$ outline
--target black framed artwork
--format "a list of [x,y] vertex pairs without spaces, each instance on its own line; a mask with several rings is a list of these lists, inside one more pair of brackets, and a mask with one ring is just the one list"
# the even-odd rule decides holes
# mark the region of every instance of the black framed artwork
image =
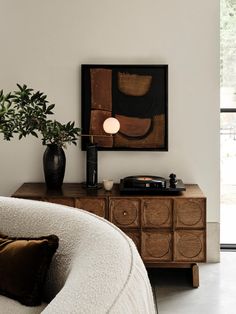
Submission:
[[[93,140],[97,144],[98,150],[145,150],[168,151],[168,65],[107,65],[82,64],[82,79],[82,134],[94,135]],[[120,129],[118,133],[112,136],[107,136],[103,129],[103,122],[109,117],[114,117],[120,121]],[[82,137],[82,149],[85,150],[86,146],[89,141],[89,137]]]

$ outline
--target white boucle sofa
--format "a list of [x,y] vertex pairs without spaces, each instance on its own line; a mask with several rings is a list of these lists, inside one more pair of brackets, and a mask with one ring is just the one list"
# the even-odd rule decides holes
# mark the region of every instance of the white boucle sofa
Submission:
[[151,287],[146,270],[133,242],[116,227],[104,219],[82,210],[60,205],[43,202],[4,197],[0,197],[0,232],[12,236],[21,236],[32,237],[56,234],[59,238],[59,247],[54,257],[48,273],[45,289],[45,296],[51,301],[36,307],[23,306],[18,302],[0,295],[0,314],[31,314],[35,313],[52,314],[75,314],[79,313],[84,314],[90,313],[95,314],[111,313],[130,314],[151,314],[156,313]]

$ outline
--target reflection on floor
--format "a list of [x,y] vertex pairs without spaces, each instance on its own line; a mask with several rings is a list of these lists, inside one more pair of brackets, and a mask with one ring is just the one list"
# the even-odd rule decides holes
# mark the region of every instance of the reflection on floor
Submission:
[[223,252],[221,255],[221,263],[200,264],[200,288],[192,288],[191,283],[191,277],[190,270],[186,269],[174,269],[170,270],[166,269],[153,269],[149,271],[149,275],[157,300],[159,314],[221,314],[236,314],[236,252]]

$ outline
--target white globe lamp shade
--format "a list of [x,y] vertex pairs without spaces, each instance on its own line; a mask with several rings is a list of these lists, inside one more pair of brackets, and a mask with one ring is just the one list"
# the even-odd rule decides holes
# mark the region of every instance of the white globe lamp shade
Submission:
[[104,131],[109,134],[115,134],[119,131],[120,127],[120,123],[119,122],[116,118],[111,117],[109,118],[108,118],[104,121],[103,126]]

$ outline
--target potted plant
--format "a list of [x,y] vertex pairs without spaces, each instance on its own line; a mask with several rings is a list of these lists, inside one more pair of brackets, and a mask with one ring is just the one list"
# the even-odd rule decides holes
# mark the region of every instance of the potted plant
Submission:
[[43,125],[40,130],[42,137],[42,141],[43,145],[47,145],[43,158],[43,161],[45,180],[48,188],[55,189],[60,188],[63,182],[65,170],[66,160],[64,151],[62,147],[66,147],[66,143],[76,145],[80,130],[77,126],[76,128],[74,122],[70,122],[63,124],[55,120],[47,120]]
[[4,140],[10,140],[13,136],[13,134],[15,130],[15,122],[14,115],[15,111],[12,107],[12,103],[11,102],[12,96],[10,93],[5,96],[3,93],[3,90],[1,90],[0,93],[0,133],[2,133],[4,137]]
[[29,88],[25,85],[21,86],[22,85],[17,84],[18,90],[8,94],[4,96],[3,90],[0,91],[0,131],[4,136],[4,140],[10,140],[14,135],[18,133],[19,139],[28,135],[32,135],[37,137],[37,133],[47,120],[47,116],[53,114],[52,110],[55,105],[51,104],[47,101],[47,96],[39,91],[33,93],[33,89]]
[[32,135],[36,137],[42,136],[42,144],[47,146],[43,159],[44,165],[45,179],[46,183],[49,188],[60,188],[63,182],[65,167],[65,154],[63,150],[67,143],[76,145],[80,130],[80,129],[76,127],[74,122],[70,122],[63,124],[55,120],[53,121],[48,119],[48,115],[52,115],[55,105],[49,103],[45,94],[39,91],[36,92],[32,89],[27,87],[27,85],[20,86],[22,85],[17,84],[18,90],[5,95],[1,89],[0,94],[0,131],[3,135],[5,140],[9,140],[16,134],[18,134],[19,139],[28,135]]

